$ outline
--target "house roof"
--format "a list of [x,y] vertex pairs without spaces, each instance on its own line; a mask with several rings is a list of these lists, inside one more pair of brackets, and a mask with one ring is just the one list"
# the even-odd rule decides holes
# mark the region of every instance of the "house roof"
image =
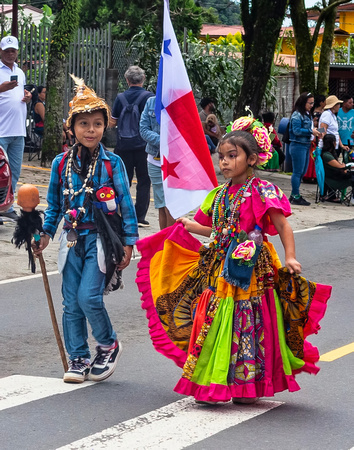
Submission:
[[[354,11],[354,5],[351,1],[350,3],[340,5],[337,7],[337,11],[336,20],[338,20],[340,16],[340,12],[345,12]],[[307,14],[309,20],[317,20],[319,16],[319,14],[318,10],[314,9],[312,10],[308,10]]]
[[[212,37],[226,36],[229,34],[233,35],[239,32],[243,35],[244,29],[242,25],[232,25],[210,24],[203,24],[201,29],[200,36],[205,37],[207,34]],[[281,27],[280,36],[287,32],[293,32],[293,26],[287,27]],[[316,28],[310,27],[309,29],[312,34]],[[347,33],[343,30],[337,29],[344,34]],[[323,28],[320,29],[320,34],[323,33]]]
[[[32,20],[35,25],[38,25],[43,16],[43,11],[40,9],[30,5],[24,4],[19,4],[19,5],[23,10],[23,14],[26,16],[32,16]],[[0,13],[5,15],[8,19],[12,19],[12,14],[13,10],[12,5],[6,5],[2,4],[1,6],[0,4]]]
[[243,33],[244,30],[242,25],[233,25],[211,24],[203,24],[201,30],[200,35],[203,36],[209,35],[214,37],[215,36],[219,37],[220,36],[225,36],[231,33],[233,35],[239,32]]

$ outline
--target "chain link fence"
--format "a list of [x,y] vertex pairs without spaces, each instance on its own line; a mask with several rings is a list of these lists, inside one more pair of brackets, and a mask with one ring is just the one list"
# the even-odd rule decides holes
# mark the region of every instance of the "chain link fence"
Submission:
[[124,76],[124,74],[128,67],[135,64],[137,59],[137,54],[136,50],[130,51],[129,52],[128,47],[129,41],[121,41],[113,40],[112,45],[112,68],[117,69],[118,71],[118,91],[123,91],[127,89],[127,85]]

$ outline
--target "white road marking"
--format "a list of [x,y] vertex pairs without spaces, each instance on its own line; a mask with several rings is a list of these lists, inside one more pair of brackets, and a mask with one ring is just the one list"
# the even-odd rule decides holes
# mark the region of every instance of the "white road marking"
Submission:
[[64,383],[62,379],[45,377],[26,376],[18,375],[14,375],[0,379],[0,411],[34,401],[58,394],[63,394],[92,385],[93,382],[86,381],[85,383],[79,384],[72,384]]
[[[32,279],[37,278],[42,278],[42,274],[41,273],[37,273],[39,274],[36,274],[25,276],[9,279],[0,281],[0,285],[10,283],[18,282]],[[60,272],[56,271],[51,271],[53,272],[47,272],[47,274],[48,276],[57,274]]]
[[141,450],[154,449],[179,450],[201,441],[217,433],[255,417],[281,405],[283,402],[267,401],[260,401],[252,405],[235,405],[230,402],[223,405],[210,406],[198,405],[190,398],[185,398],[176,402],[132,419],[62,447],[56,450],[101,449],[109,449],[114,450],[118,449]]
[[292,232],[296,233],[299,233],[311,231],[315,231],[320,229],[327,228],[326,226],[315,226],[317,227],[313,227],[299,230],[295,230]]

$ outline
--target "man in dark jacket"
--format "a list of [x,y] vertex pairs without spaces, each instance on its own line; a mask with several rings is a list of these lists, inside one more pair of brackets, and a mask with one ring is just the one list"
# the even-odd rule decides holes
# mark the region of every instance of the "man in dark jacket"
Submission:
[[[154,95],[143,88],[145,78],[145,74],[144,70],[137,66],[130,66],[125,73],[125,78],[129,87],[124,93],[118,95],[115,100],[112,111],[112,118],[111,125],[117,125],[117,144],[114,152],[121,157],[126,167],[130,185],[131,185],[135,169],[137,181],[135,208],[139,227],[148,227],[149,225],[145,218],[148,210],[150,199],[150,180],[147,168],[147,156],[145,152],[146,143],[141,137],[139,133],[139,126],[140,116],[149,97]],[[127,125],[121,122],[130,120],[131,127],[131,133],[129,137],[123,135],[122,129],[127,129]],[[138,108],[138,112],[134,114],[130,105],[134,105],[135,103]],[[125,112],[129,109],[129,113]],[[135,129],[137,130],[135,135]]]

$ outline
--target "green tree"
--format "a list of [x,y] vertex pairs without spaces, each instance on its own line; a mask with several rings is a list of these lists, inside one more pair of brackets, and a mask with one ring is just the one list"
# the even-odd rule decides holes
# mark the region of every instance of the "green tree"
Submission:
[[[328,81],[329,77],[330,61],[337,9],[339,5],[350,2],[350,0],[322,0],[321,6],[316,5],[310,9],[318,10],[319,16],[314,31],[311,36],[308,22],[307,11],[304,0],[289,0],[290,11],[296,44],[296,53],[298,62],[299,82],[300,92],[310,91],[320,94],[326,95],[328,91]],[[314,55],[320,29],[324,24],[323,36],[320,53],[317,81],[317,86],[316,84],[314,66]]]
[[275,51],[281,27],[285,14],[287,4],[287,0],[275,0],[271,2],[267,0],[241,0],[241,14],[244,31],[243,39],[245,44],[244,55],[243,82],[240,95],[236,103],[234,110],[235,118],[245,114],[245,106],[249,106],[256,117],[258,115],[267,87],[271,74]]
[[193,91],[194,95],[200,98],[205,97],[212,97],[215,101],[218,116],[221,122],[225,124],[229,122],[234,104],[234,99],[238,97],[240,93],[242,84],[242,60],[239,56],[239,49],[234,45],[228,43],[219,45],[214,43],[210,44],[206,44],[190,39],[188,46],[188,53],[182,55],[184,60]]
[[[206,9],[210,8],[214,11],[218,18],[218,22],[228,25],[236,25],[241,24],[240,9],[240,5],[234,1],[226,0],[200,0],[196,3],[198,4]],[[204,23],[212,23],[208,21],[204,21]]]
[[[162,35],[163,0],[135,0],[128,2],[125,0],[81,0],[80,13],[80,26],[87,27],[97,27],[106,25],[109,21],[114,24],[112,30],[114,37],[124,39],[131,39],[140,29],[150,23],[158,33]],[[177,36],[180,38],[183,34],[184,27],[193,32],[194,35],[198,35],[201,29],[204,10],[195,4],[194,0],[170,0],[170,12]]]
[[77,0],[58,0],[58,11],[55,17],[52,29],[50,51],[48,65],[46,104],[46,112],[44,134],[41,162],[43,167],[57,155],[61,151],[62,143],[63,109],[63,96],[65,76],[65,68],[66,58],[69,52],[69,47],[78,26],[79,18]]

